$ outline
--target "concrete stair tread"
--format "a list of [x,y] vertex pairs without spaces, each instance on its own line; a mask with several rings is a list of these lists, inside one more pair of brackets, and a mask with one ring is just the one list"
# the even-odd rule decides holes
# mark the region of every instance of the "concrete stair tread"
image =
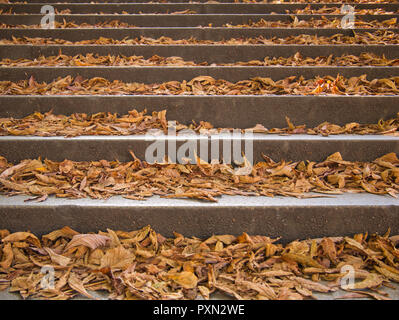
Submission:
[[22,58],[33,59],[41,55],[47,56],[58,55],[60,51],[65,55],[72,55],[92,53],[102,55],[122,55],[129,56],[134,55],[149,58],[156,54],[163,57],[174,56],[178,51],[178,55],[187,61],[204,62],[221,64],[224,63],[233,63],[239,61],[262,60],[267,56],[288,57],[295,55],[299,51],[303,57],[313,57],[334,55],[339,56],[346,54],[359,55],[364,52],[374,53],[380,55],[384,54],[389,59],[396,59],[395,51],[398,45],[369,45],[359,44],[351,45],[347,44],[339,45],[312,45],[312,46],[288,44],[272,45],[261,44],[247,45],[168,45],[161,44],[157,45],[64,45],[45,45],[19,44],[12,45],[0,45],[0,58],[10,58],[17,59]]
[[0,79],[10,81],[24,80],[32,76],[39,82],[50,82],[54,80],[58,77],[65,77],[69,75],[75,77],[79,75],[85,78],[103,77],[110,81],[115,80],[119,80],[125,82],[158,83],[170,81],[189,81],[198,76],[207,76],[232,82],[236,82],[257,77],[265,77],[270,78],[276,81],[292,76],[302,76],[306,79],[312,79],[316,77],[330,76],[335,77],[340,75],[346,78],[357,77],[366,74],[369,81],[376,78],[382,78],[399,76],[399,67],[393,66],[382,67],[374,66],[361,67],[353,66],[344,67],[340,66],[330,66],[326,67],[318,66],[303,66],[299,67],[279,66],[264,66],[260,67],[254,66],[186,66],[182,67],[170,66],[120,66],[116,67],[102,66],[78,67],[65,67],[36,66],[32,67],[0,67]]
[[359,194],[348,194],[306,199],[300,199],[288,197],[259,197],[223,196],[215,203],[183,199],[167,199],[154,196],[145,201],[131,200],[116,196],[107,200],[79,199],[74,200],[50,197],[44,202],[26,202],[27,196],[0,197],[0,225],[12,231],[28,230],[38,234],[43,234],[67,225],[81,232],[87,232],[109,228],[123,230],[134,230],[149,224],[164,236],[171,236],[174,231],[192,236],[207,237],[213,234],[239,234],[244,231],[250,234],[261,234],[273,237],[281,237],[284,242],[297,239],[316,238],[326,236],[339,236],[353,234],[366,231],[385,233],[390,226],[392,234],[399,234],[399,200],[391,197],[363,193]]

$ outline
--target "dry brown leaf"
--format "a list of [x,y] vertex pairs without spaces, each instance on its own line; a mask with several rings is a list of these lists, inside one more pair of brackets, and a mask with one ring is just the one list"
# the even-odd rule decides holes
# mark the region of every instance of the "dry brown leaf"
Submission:
[[171,274],[168,275],[168,277],[179,285],[186,289],[192,289],[196,287],[197,285],[198,279],[194,274],[194,273],[186,271],[182,271],[182,272]]
[[88,247],[93,250],[94,250],[99,247],[105,246],[109,243],[110,239],[108,236],[99,235],[95,234],[78,234],[73,236],[72,240],[68,243],[64,250],[65,251],[69,250],[70,248],[80,246],[84,246]]

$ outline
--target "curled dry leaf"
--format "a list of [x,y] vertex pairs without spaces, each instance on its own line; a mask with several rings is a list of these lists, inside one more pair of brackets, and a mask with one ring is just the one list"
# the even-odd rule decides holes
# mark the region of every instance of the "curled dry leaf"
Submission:
[[64,267],[68,265],[71,260],[71,259],[62,255],[58,254],[52,249],[46,247],[42,248],[48,253],[51,259],[51,261],[59,265]]
[[82,280],[79,279],[75,273],[71,273],[69,276],[68,281],[68,285],[74,290],[90,299],[96,299],[95,297],[88,293],[82,281]]
[[14,255],[12,249],[11,243],[7,243],[3,246],[2,251],[2,259],[0,262],[0,267],[6,270],[10,267],[13,261],[14,257]]
[[34,246],[40,248],[41,246],[40,241],[34,234],[27,232],[16,232],[9,235],[2,239],[2,242],[7,243],[21,242],[25,242],[25,241]]
[[99,247],[106,246],[110,240],[110,238],[106,236],[95,234],[78,234],[73,236],[72,240],[68,243],[64,250],[65,251],[69,250],[70,248],[80,246],[84,246],[88,247],[93,250],[94,250]]
[[74,236],[80,234],[69,227],[66,226],[61,229],[57,230],[43,236],[44,239],[47,239],[51,241],[55,241],[57,239],[61,237],[66,238],[72,239],[73,237]]
[[182,272],[169,274],[168,277],[175,282],[181,286],[186,289],[192,289],[196,287],[198,282],[198,278],[195,276],[193,272],[183,271]]
[[101,260],[101,267],[99,268],[108,268],[112,270],[115,269],[119,269],[123,270],[127,268],[128,266],[132,265],[135,260],[135,256],[133,253],[126,249],[122,246],[118,246],[118,247],[108,250]]

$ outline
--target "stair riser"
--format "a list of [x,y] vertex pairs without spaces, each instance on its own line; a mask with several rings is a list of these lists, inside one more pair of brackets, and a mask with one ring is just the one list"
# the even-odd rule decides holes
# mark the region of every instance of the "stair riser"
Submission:
[[[197,96],[59,96],[0,96],[0,117],[10,117],[21,118],[37,111],[45,113],[52,109],[55,114],[87,113],[92,114],[105,111],[113,113],[126,114],[129,110],[136,109],[140,111],[145,109],[150,113],[167,109],[167,119],[177,121],[184,124],[189,124],[193,120],[197,122],[204,121],[211,122],[215,127],[236,128],[250,128],[259,123],[268,128],[276,127],[281,128],[287,126],[285,116],[289,117],[294,124],[305,124],[312,127],[316,126],[325,121],[341,125],[352,122],[367,123],[376,123],[381,119],[387,119],[396,117],[398,110],[399,96],[352,96],[348,97],[318,96]],[[241,116],[245,109],[245,117]]]
[[[226,159],[231,154],[230,159],[240,161],[242,152],[246,154],[249,160],[253,159],[254,162],[262,161],[262,153],[277,161],[281,159],[295,161],[307,160],[312,161],[322,161],[335,152],[340,152],[345,160],[352,161],[372,161],[379,157],[391,152],[399,153],[399,146],[397,138],[377,136],[332,136],[328,137],[295,135],[291,136],[264,135],[256,137],[251,141],[243,136],[241,140],[237,140],[238,149],[234,149],[232,140],[226,140],[228,145],[224,145],[223,141],[219,141],[219,145],[204,138],[201,147],[200,140],[179,138],[177,142],[173,137],[168,140],[161,138],[157,139],[165,149],[165,155],[170,154],[172,158],[180,150],[182,145],[188,141],[192,141],[195,153],[205,160],[210,161],[212,152],[219,153],[218,160]],[[56,161],[62,161],[66,159],[77,161],[93,161],[101,159],[110,160],[128,161],[132,159],[128,151],[132,150],[139,159],[146,159],[146,152],[154,142],[144,136],[124,137],[106,137],[97,136],[93,137],[66,138],[58,137],[54,138],[0,137],[0,155],[15,163],[25,159],[30,159],[39,157],[46,158]],[[169,148],[169,142],[176,142],[176,148]],[[200,152],[200,148],[208,150],[207,154]],[[253,151],[251,157],[251,142]]]
[[87,78],[102,77],[108,80],[118,80],[126,82],[155,83],[160,83],[170,81],[181,81],[185,80],[189,81],[194,78],[200,76],[208,76],[218,79],[222,79],[233,82],[244,80],[257,77],[266,77],[278,80],[293,76],[302,76],[306,79],[310,79],[319,76],[330,76],[335,77],[339,75],[346,77],[357,77],[367,73],[368,80],[391,77],[399,75],[399,67],[307,67],[286,67],[275,66],[271,67],[54,67],[6,67],[0,68],[0,78],[4,81],[16,81],[26,79],[32,76],[39,82],[50,82],[58,77],[65,77],[69,75],[73,77],[80,76]]
[[[115,20],[139,27],[193,27],[202,26],[207,27],[210,23],[214,27],[221,27],[226,24],[246,24],[251,21],[255,22],[261,19],[268,21],[274,21],[293,22],[292,16],[284,14],[282,15],[275,14],[271,15],[265,14],[254,14],[248,15],[240,14],[235,15],[225,14],[203,15],[199,14],[181,15],[158,15],[160,14],[146,15],[97,15],[93,14],[91,15],[55,15],[55,22],[61,22],[65,21],[79,24],[86,23],[94,25],[95,24]],[[22,24],[29,25],[33,25],[40,24],[44,14],[33,14],[25,15],[0,15],[0,23],[16,25]],[[398,15],[362,15],[360,19],[363,21],[382,21],[398,17]],[[324,15],[312,14],[314,15],[295,15],[300,20],[321,19]],[[341,19],[343,15],[330,15],[329,19]]]
[[119,55],[130,56],[134,55],[149,58],[156,54],[163,57],[177,56],[181,57],[187,61],[215,63],[232,63],[242,61],[259,60],[263,61],[264,57],[289,57],[294,55],[298,52],[304,57],[315,57],[332,55],[336,56],[349,55],[359,55],[364,52],[382,55],[389,59],[394,59],[398,58],[398,45],[316,45],[312,46],[294,45],[253,45],[249,46],[245,45],[230,46],[222,45],[184,45],[112,45],[50,45],[46,46],[34,45],[0,45],[0,59],[8,58],[13,59],[25,58],[26,59],[34,59],[40,56],[52,56],[57,55],[61,52],[66,55],[74,55],[91,53],[101,55]]
[[[11,197],[0,205],[0,229],[6,228],[12,232],[28,230],[38,235],[42,235],[63,227],[68,226],[80,232],[85,233],[109,228],[115,230],[136,230],[149,224],[158,232],[166,236],[173,236],[174,231],[190,236],[206,238],[214,234],[231,234],[238,235],[242,233],[266,235],[272,237],[281,237],[283,243],[299,239],[349,235],[366,232],[383,234],[390,228],[392,234],[399,234],[399,206],[390,198],[364,194],[360,195],[348,195],[317,199],[269,198],[256,198],[226,197],[217,204],[184,200],[175,200],[154,198],[146,201],[137,201],[124,199],[107,201],[93,200],[73,200],[49,199],[43,203],[27,203],[22,201],[27,197]],[[364,199],[355,201],[351,198]]]

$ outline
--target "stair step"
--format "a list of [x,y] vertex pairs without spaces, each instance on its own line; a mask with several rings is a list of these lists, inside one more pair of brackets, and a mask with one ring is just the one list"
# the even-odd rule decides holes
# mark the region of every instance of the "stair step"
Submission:
[[309,127],[314,127],[325,121],[340,125],[353,122],[365,123],[375,123],[381,119],[396,118],[398,111],[399,96],[272,96],[156,96],[152,95],[144,96],[61,96],[24,96],[0,96],[0,117],[10,117],[21,118],[37,111],[44,113],[53,110],[54,114],[88,113],[92,114],[105,111],[113,113],[126,114],[133,109],[140,111],[146,110],[150,113],[167,109],[167,120],[174,120],[184,124],[189,124],[193,120],[197,122],[208,121],[216,127],[233,128],[250,128],[259,123],[270,129],[275,127],[282,128],[287,126],[285,116],[289,117],[294,124],[298,125],[305,124]]
[[[44,234],[67,225],[81,232],[90,232],[105,228],[128,230],[137,229],[149,224],[160,233],[170,237],[174,230],[189,236],[208,237],[214,234],[266,234],[272,237],[283,237],[283,241],[316,237],[350,235],[367,231],[385,233],[390,227],[392,234],[399,234],[399,201],[393,197],[370,194],[348,194],[307,199],[284,197],[262,197],[222,196],[217,203],[182,199],[166,199],[155,196],[145,201],[128,200],[118,196],[106,200],[50,198],[40,203],[28,201],[26,196],[0,197],[0,227],[16,231],[29,230],[38,234]],[[240,24],[261,19],[272,21],[292,21],[292,17],[284,11],[306,7],[306,3],[260,4],[239,4],[223,0],[221,4],[207,4],[205,0],[189,4],[179,0],[164,4],[137,1],[109,0],[110,4],[96,4],[80,3],[76,0],[31,0],[30,4],[0,5],[0,9],[13,7],[18,12],[34,13],[22,15],[0,15],[0,22],[12,24],[38,24],[43,16],[38,10],[45,3],[61,3],[54,6],[60,10],[71,8],[73,15],[56,15],[56,19],[94,24],[102,21],[119,20],[139,27],[135,28],[29,29],[0,29],[0,38],[25,37],[57,38],[72,41],[95,39],[101,37],[117,39],[146,37],[221,41],[233,38],[241,39],[250,37],[279,38],[302,35],[332,36],[338,33],[347,36],[380,30],[398,33],[399,29],[240,28],[218,27],[227,23]],[[48,112],[51,108],[55,114],[110,112],[126,113],[132,109],[155,111],[167,109],[167,119],[187,124],[191,121],[208,121],[217,127],[248,128],[260,123],[269,128],[286,126],[285,115],[296,124],[306,123],[309,128],[325,121],[342,125],[350,122],[375,123],[380,119],[395,118],[398,111],[398,95],[386,96],[150,96],[0,96],[0,116],[23,117],[35,111]],[[163,82],[173,80],[190,80],[199,74],[234,81],[257,77],[270,77],[276,80],[295,75],[310,78],[326,75],[351,77],[367,74],[369,79],[399,76],[399,67],[279,67],[211,67],[0,67],[0,79],[14,81],[29,78],[32,74],[37,81],[50,81],[60,76],[102,77],[130,82]],[[397,44],[383,45],[332,45],[257,45],[253,46],[209,45],[126,45],[122,46],[104,45],[0,46],[0,58],[34,58],[40,55],[56,55],[61,49],[63,54],[96,53],[105,54],[180,56],[187,60],[217,63],[262,59],[266,56],[290,56],[299,51],[303,56],[337,55],[373,52],[393,59],[397,58]],[[41,157],[57,161],[68,159],[77,161],[104,160],[131,161],[130,149],[140,158],[145,160],[145,151],[152,142],[143,135],[129,136],[85,136],[73,138],[56,137],[0,136],[0,155],[15,163],[24,159]],[[253,145],[254,161],[260,161],[262,153],[274,159],[321,161],[338,150],[344,159],[350,161],[371,161],[387,153],[399,153],[398,137],[378,135],[343,135],[326,137],[306,135],[271,135],[255,134]],[[94,15],[100,11],[113,14],[117,10],[152,12],[180,11],[187,9],[195,10],[199,14],[181,15],[150,14]],[[355,8],[382,8],[397,12],[399,4],[356,4]],[[383,21],[399,15],[356,15],[360,19],[367,21]],[[199,137],[183,136],[178,137],[177,148],[190,138],[198,147]],[[295,15],[300,19],[320,18],[324,15]],[[310,4],[315,9],[323,7],[324,3]],[[343,3],[328,3],[328,7],[339,6]],[[330,19],[343,15],[326,15]],[[242,139],[242,151],[246,141]],[[167,141],[169,137],[159,136]],[[222,153],[220,142],[219,157]]]
[[[144,159],[147,148],[155,142],[150,137],[143,135],[136,135],[132,136],[83,136],[71,138],[55,137],[0,136],[0,145],[1,155],[14,163],[27,159],[36,158],[40,156],[55,161],[62,161],[66,159],[77,161],[93,161],[101,159],[109,160],[130,161],[132,158],[128,151],[132,150],[139,159]],[[373,161],[377,158],[391,152],[399,153],[398,137],[375,135],[337,135],[326,137],[310,135],[292,135],[288,136],[276,135],[254,134],[253,141],[253,156],[254,162],[262,161],[262,153],[277,161],[281,159],[295,161],[307,160],[312,161],[322,161],[335,152],[340,152],[343,158],[348,161]],[[196,154],[205,160],[210,161],[211,150],[212,144],[210,138],[180,134],[177,138],[172,136],[157,136],[157,141],[163,141],[167,151],[169,141],[176,141],[176,151],[189,140],[196,148]],[[242,134],[238,139],[231,136],[226,139],[219,135],[212,139],[227,140],[228,145],[232,147],[230,152],[234,152],[232,140],[241,142],[241,150],[247,154],[251,153],[245,150],[245,144],[249,138]],[[224,158],[223,140],[219,142],[219,161]],[[208,153],[208,157],[203,156],[200,150],[200,138]],[[217,144],[212,147],[217,149]]]
[[52,56],[57,55],[61,52],[65,55],[91,54],[106,55],[143,56],[147,58],[151,57],[155,54],[163,57],[178,56],[188,61],[215,63],[232,63],[240,61],[263,60],[266,56],[271,57],[289,57],[294,55],[298,52],[304,57],[313,57],[335,55],[333,56],[352,55],[359,55],[365,52],[380,55],[384,54],[387,59],[397,59],[396,51],[399,45],[314,45],[310,46],[302,45],[73,45],[32,45],[0,45],[0,59],[10,58],[11,59],[32,59],[42,56]]
[[292,76],[302,76],[306,79],[311,79],[320,76],[330,76],[335,77],[339,75],[346,77],[357,77],[366,74],[368,80],[391,77],[399,75],[399,67],[394,67],[390,66],[386,67],[371,66],[359,67],[336,67],[332,66],[324,67],[315,66],[291,67],[280,66],[254,67],[229,66],[223,67],[204,66],[200,67],[148,66],[149,67],[135,66],[128,66],[124,67],[114,66],[110,67],[106,66],[82,67],[53,67],[42,66],[38,67],[0,67],[0,78],[4,81],[16,81],[26,79],[32,76],[39,82],[50,82],[58,77],[65,77],[69,75],[73,77],[80,76],[86,78],[103,77],[110,81],[119,80],[126,82],[155,83],[160,83],[170,81],[181,81],[185,80],[189,81],[194,78],[200,76],[208,76],[233,82],[244,80],[257,77],[266,77],[275,80],[280,80]]
[[249,234],[260,234],[272,237],[282,237],[282,242],[288,242],[297,239],[316,238],[320,237],[350,235],[364,232],[384,234],[391,227],[391,234],[399,234],[399,200],[388,196],[378,196],[370,194],[344,194],[336,196],[306,199],[279,197],[270,198],[262,197],[222,196],[217,203],[178,199],[166,199],[155,196],[145,201],[128,200],[118,196],[105,200],[80,199],[74,200],[49,197],[46,201],[39,203],[24,201],[29,198],[25,196],[4,197],[0,195],[0,226],[5,227],[12,232],[26,230],[41,235],[63,227],[68,226],[82,233],[109,229],[120,230],[136,230],[150,223],[153,228],[165,236],[171,236],[174,231],[187,235],[205,238],[215,234],[229,234],[240,235],[244,230]]

